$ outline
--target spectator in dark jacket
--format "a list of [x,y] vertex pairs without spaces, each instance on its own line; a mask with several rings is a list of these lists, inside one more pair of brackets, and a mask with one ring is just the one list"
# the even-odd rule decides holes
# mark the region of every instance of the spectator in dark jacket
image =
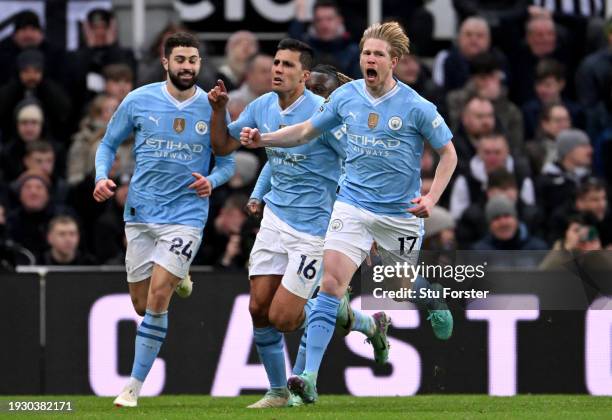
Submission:
[[545,165],[542,170],[542,174],[536,179],[536,187],[538,204],[542,209],[545,217],[549,217],[555,208],[563,205],[567,200],[572,200],[578,187],[591,173],[592,149],[588,136],[583,131],[575,129],[562,131],[557,137],[556,144],[558,158],[556,162]]
[[576,74],[576,89],[578,99],[583,106],[587,107],[591,107],[595,105],[600,101],[605,99],[607,93],[606,86],[612,72],[612,18],[608,18],[605,29],[607,37],[608,45],[600,50],[586,57],[580,65]]
[[297,18],[291,22],[289,29],[289,36],[306,42],[313,48],[318,63],[334,65],[341,72],[353,78],[362,77],[359,64],[360,52],[359,46],[351,40],[350,35],[346,31],[340,9],[334,0],[316,0],[313,7],[313,24],[307,29],[305,11],[298,10]]
[[394,75],[401,81],[409,86],[426,99],[435,104],[440,114],[444,116],[447,114],[446,109],[445,97],[442,89],[431,80],[431,75],[427,68],[422,63],[418,56],[411,54],[404,54],[400,59],[394,71]]
[[551,164],[557,160],[556,139],[559,133],[572,127],[572,121],[568,109],[561,103],[552,103],[543,107],[539,117],[539,124],[536,133],[535,138],[531,139],[525,143],[525,150],[530,162],[532,173],[534,176],[540,174],[544,165]]
[[492,134],[496,127],[494,108],[490,100],[476,96],[472,96],[466,100],[461,117],[461,124],[455,132],[453,140],[457,153],[459,169],[467,169],[470,160],[476,153],[476,148],[479,140],[484,136]]
[[95,259],[90,255],[79,250],[80,236],[78,224],[73,217],[66,215],[61,215],[53,218],[49,223],[47,237],[47,241],[50,247],[43,255],[41,263],[45,265],[92,265],[96,263]]
[[518,220],[515,206],[509,199],[504,196],[499,195],[491,198],[487,203],[485,209],[486,221],[488,225],[489,231],[482,239],[473,245],[473,250],[487,251],[500,250],[545,250],[549,248],[544,241],[537,237],[531,236],[526,226]]

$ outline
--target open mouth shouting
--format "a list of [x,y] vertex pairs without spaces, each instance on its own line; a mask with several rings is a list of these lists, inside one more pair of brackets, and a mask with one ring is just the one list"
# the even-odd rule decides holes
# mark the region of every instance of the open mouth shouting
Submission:
[[366,69],[366,81],[372,83],[376,81],[377,77],[378,74],[376,70],[372,68],[368,68],[370,69]]

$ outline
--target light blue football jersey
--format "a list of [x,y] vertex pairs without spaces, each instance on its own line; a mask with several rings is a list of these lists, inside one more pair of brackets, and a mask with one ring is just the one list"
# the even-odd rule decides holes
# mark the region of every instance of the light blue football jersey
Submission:
[[415,217],[405,210],[415,205],[409,202],[420,195],[421,181],[421,158],[425,140],[438,149],[451,141],[453,135],[433,104],[423,98],[408,86],[398,81],[396,86],[380,98],[374,98],[366,91],[365,82],[361,79],[346,84],[335,90],[310,121],[318,131],[323,132],[341,124],[345,125],[348,143],[345,165],[346,175],[338,196],[339,200],[378,214],[408,217]]
[[234,174],[235,160],[233,156],[215,157],[215,168],[208,174],[212,153],[209,130],[209,123],[212,111],[206,94],[198,87],[194,96],[181,103],[169,94],[165,81],[147,85],[133,91],[126,96],[113,116],[96,154],[96,182],[107,177],[114,160],[117,148],[130,134],[135,133],[133,153],[135,160],[135,171],[131,180],[124,215],[125,222],[179,224],[203,228],[208,216],[209,198],[198,198],[195,190],[186,188],[196,180],[191,173],[196,172],[208,177],[214,188],[224,183]]
[[[298,231],[317,236],[324,236],[328,225],[340,175],[341,162],[345,156],[345,144],[342,136],[337,136],[330,132],[322,135],[316,140],[306,144],[290,148],[266,148],[271,176],[271,189],[264,197],[264,201],[277,217]],[[240,136],[240,132],[243,127],[257,128],[263,133],[276,131],[280,128],[306,121],[322,104],[324,99],[307,90],[293,104],[284,110],[280,108],[277,94],[273,92],[263,95],[250,103],[236,120],[228,126],[229,134],[237,140]]]

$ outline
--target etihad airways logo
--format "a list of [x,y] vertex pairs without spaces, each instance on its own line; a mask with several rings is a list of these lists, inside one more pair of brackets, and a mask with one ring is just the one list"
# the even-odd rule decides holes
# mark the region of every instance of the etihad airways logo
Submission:
[[351,143],[364,147],[371,147],[387,149],[394,149],[400,146],[400,141],[396,139],[390,138],[385,139],[381,138],[377,138],[372,136],[362,135],[353,134],[349,133],[348,138]]
[[145,142],[148,149],[153,149],[155,157],[160,157],[188,161],[193,159],[195,155],[201,154],[204,150],[204,146],[201,144],[191,144],[179,141],[166,140],[160,139],[148,138]]
[[290,153],[274,148],[268,148],[266,149],[269,159],[274,159],[275,163],[288,165],[293,166],[297,163],[306,160],[308,156],[301,154],[294,154]]

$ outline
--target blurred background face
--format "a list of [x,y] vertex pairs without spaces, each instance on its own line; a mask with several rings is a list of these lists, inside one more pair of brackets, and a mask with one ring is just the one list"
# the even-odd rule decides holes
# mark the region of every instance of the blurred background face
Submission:
[[225,207],[221,209],[219,214],[215,220],[215,227],[218,232],[228,236],[234,234],[239,234],[243,223],[246,219],[246,216],[242,210],[238,208],[234,207]]
[[536,82],[535,88],[537,96],[544,105],[552,103],[560,100],[561,96],[561,92],[564,87],[564,82],[555,78],[551,76]]
[[258,46],[257,41],[254,35],[250,33],[243,32],[238,34],[230,39],[227,49],[227,56],[229,61],[234,64],[245,65],[247,60],[258,51]]
[[593,214],[599,222],[603,220],[605,216],[607,208],[607,201],[606,192],[603,188],[602,190],[593,190],[576,199],[576,208],[581,212],[589,212]]
[[300,51],[284,50],[278,50],[275,55],[272,68],[272,91],[279,93],[286,93],[291,92],[298,88],[301,81],[307,78],[300,62]]
[[16,44],[22,49],[30,48],[34,48],[38,47],[43,40],[43,32],[39,29],[32,26],[27,26],[20,29],[13,34],[13,39]]
[[133,88],[133,84],[128,80],[112,80],[108,79],[105,84],[105,90],[106,94],[115,98],[119,101],[122,101]]
[[19,77],[22,84],[28,89],[33,89],[37,87],[41,83],[43,76],[43,72],[39,69],[31,66],[25,68],[19,72]]
[[512,239],[515,235],[518,228],[518,220],[514,217],[510,215],[503,215],[505,216],[500,216],[491,221],[490,225],[490,229],[491,233],[495,239],[502,241],[506,241]]
[[255,95],[259,96],[272,90],[272,72],[273,58],[268,56],[260,55],[255,58],[246,76],[246,82],[249,88]]
[[318,38],[323,41],[330,41],[339,36],[339,29],[342,24],[342,17],[339,15],[334,7],[317,7],[314,11],[313,25]]
[[46,207],[49,199],[48,191],[42,180],[35,178],[31,178],[26,180],[20,190],[20,201],[25,210],[29,212],[33,212],[40,211]]
[[108,96],[103,102],[100,110],[99,119],[107,124],[109,122],[113,114],[117,108],[119,104],[119,100],[114,97]]
[[504,196],[514,203],[516,203],[518,199],[518,192],[517,188],[513,187],[508,187],[504,188],[489,188],[487,191],[487,195],[488,199],[498,195],[502,195]]
[[556,106],[551,109],[550,116],[548,119],[545,119],[541,121],[542,128],[546,134],[555,139],[559,133],[564,130],[571,128],[571,120],[568,110],[563,106]]
[[40,121],[32,119],[20,119],[17,124],[17,131],[19,136],[23,141],[28,142],[36,140],[40,138],[42,130],[42,124]]
[[49,176],[51,176],[53,172],[54,167],[55,159],[54,153],[51,151],[47,152],[35,151],[25,157],[24,161],[27,170],[33,169],[44,173]]
[[108,24],[103,20],[97,20],[93,23],[91,23],[91,27],[94,38],[95,45],[106,45],[108,37],[107,35],[110,28]]
[[483,97],[492,101],[498,99],[501,93],[501,71],[496,71],[489,74],[481,74],[473,76],[473,81],[479,96]]
[[506,163],[509,153],[508,147],[506,141],[501,137],[493,137],[491,138],[483,138],[479,141],[478,148],[478,155],[484,163],[486,172],[489,173],[494,170],[506,167]]
[[56,223],[48,235],[48,242],[56,251],[63,255],[73,255],[76,251],[79,243],[80,237],[77,225],[74,223]]
[[535,19],[528,24],[526,39],[531,51],[535,56],[539,57],[550,54],[553,52],[556,46],[556,32],[553,21],[550,19]]
[[394,71],[395,76],[405,83],[410,85],[416,83],[420,74],[421,69],[419,61],[414,56],[409,54],[404,54],[400,59]]
[[306,88],[315,94],[324,98],[328,98],[331,93],[338,87],[336,81],[330,76],[324,73],[316,72],[312,72],[309,78],[306,82]]
[[465,128],[468,134],[476,137],[491,133],[495,126],[494,110],[492,104],[487,100],[474,99],[467,104],[464,110],[462,121]]
[[565,156],[564,161],[568,161],[575,166],[582,167],[587,167],[591,165],[592,161],[592,147],[589,145],[582,145],[575,148]]
[[460,51],[465,57],[469,58],[488,50],[490,46],[490,36],[488,28],[484,22],[477,20],[467,19],[461,27],[458,37],[458,46]]

